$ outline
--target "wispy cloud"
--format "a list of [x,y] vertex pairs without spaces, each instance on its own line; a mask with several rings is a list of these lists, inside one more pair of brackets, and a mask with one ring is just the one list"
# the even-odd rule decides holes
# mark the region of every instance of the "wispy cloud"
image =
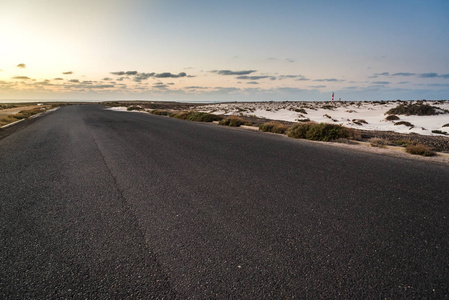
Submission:
[[26,76],[15,76],[13,77],[12,78],[12,79],[19,80],[30,80],[32,79]]
[[324,88],[327,86],[323,85],[313,85],[308,87],[312,88]]
[[258,80],[262,79],[269,78],[273,80],[274,80],[277,78],[273,76],[250,76],[245,75],[236,77],[237,79],[246,80]]
[[16,67],[23,69],[26,68],[26,64],[22,63],[18,64]]
[[197,86],[188,86],[183,89],[186,89],[188,90],[193,89],[208,89],[207,87]]
[[376,81],[372,82],[373,84],[382,85],[387,85],[391,83],[392,82],[386,81]]
[[449,87],[449,84],[433,83],[435,84],[428,84],[428,86],[435,87]]
[[163,73],[155,74],[154,77],[157,78],[176,78],[185,77],[188,75],[184,72],[182,72],[177,74],[173,74],[169,72],[165,72]]
[[216,73],[220,75],[248,75],[252,73],[256,72],[256,70],[244,70],[240,71],[222,70],[213,70],[212,73]]
[[345,80],[341,80],[333,78],[330,78],[326,79],[316,79],[312,81],[323,82],[341,82]]
[[419,77],[424,78],[433,78],[438,77],[438,73],[423,73],[419,75]]
[[416,73],[404,72],[398,72],[400,73],[395,73],[391,75],[393,76],[411,76],[416,75]]
[[140,82],[154,76],[156,74],[153,72],[151,73],[139,73],[135,76],[133,80],[136,82]]
[[65,71],[67,72],[62,72],[63,75],[70,75],[74,73],[71,71]]

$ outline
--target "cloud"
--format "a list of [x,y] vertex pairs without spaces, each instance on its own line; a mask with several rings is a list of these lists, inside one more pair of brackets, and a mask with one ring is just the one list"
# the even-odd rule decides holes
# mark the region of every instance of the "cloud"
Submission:
[[69,82],[74,83],[79,83],[81,82],[77,79],[71,79],[73,80],[69,80]]
[[304,91],[303,89],[292,87],[280,87],[276,89],[277,91],[289,93],[299,93]]
[[[286,59],[281,59],[287,62],[291,63],[295,62],[294,60],[289,58],[284,58]],[[277,58],[271,57],[270,57],[266,59],[269,60],[277,61],[282,60]]]
[[[258,80],[262,79],[269,78],[273,80],[277,79],[276,78],[272,76],[250,76],[245,75],[236,77],[237,79],[246,80]],[[272,79],[273,78],[275,79]]]
[[121,76],[125,75],[125,72],[123,71],[119,71],[115,72],[110,72],[110,74],[114,75]]
[[[186,77],[190,78],[196,76],[188,75],[184,72],[181,72],[177,74],[173,74],[169,72],[156,73],[154,72],[147,73],[135,71],[116,71],[114,72],[110,72],[110,74],[118,76],[135,76],[131,79],[136,82],[140,82],[144,80],[146,80],[152,77],[155,78],[177,78]],[[120,77],[117,81],[121,81],[125,79],[125,78],[130,79],[129,77]]]
[[313,85],[315,86],[310,86],[308,87],[315,88],[324,88],[327,86],[323,85]]
[[246,83],[249,84],[255,84],[253,85],[258,84],[260,84],[258,82],[254,81],[250,81]]
[[189,86],[187,87],[183,88],[185,89],[209,89],[207,87],[195,86]]
[[157,82],[159,83],[155,83],[153,86],[153,88],[163,89],[167,89],[168,87],[168,85],[161,83],[163,82]]
[[135,76],[133,80],[136,82],[141,82],[143,80],[147,80],[149,78],[154,76],[156,74],[153,72],[151,73],[139,73]]
[[28,80],[32,79],[26,76],[15,76],[13,77],[12,78],[12,79],[19,80]]
[[216,73],[220,75],[248,75],[252,73],[256,72],[256,70],[244,70],[240,71],[222,70],[214,70],[210,72]]
[[386,81],[375,81],[371,83],[374,83],[372,84],[385,85],[389,84],[392,82]]
[[408,81],[404,81],[402,82],[398,82],[398,84],[406,84],[410,82]]
[[21,69],[26,68],[26,64],[22,63],[18,64],[16,67],[21,68]]
[[239,88],[231,87],[215,87],[214,89],[219,92],[224,93],[230,93],[234,92],[241,91]]
[[439,77],[444,78],[449,78],[449,74],[441,74],[443,75],[439,75]]
[[56,81],[65,80],[62,78],[55,78],[52,80],[58,80]]
[[72,71],[68,71],[66,72],[61,73],[65,75],[70,75],[74,73]]
[[400,73],[395,73],[391,75],[393,76],[411,76],[416,75],[415,73],[405,72],[398,72]]
[[449,87],[449,84],[433,83],[435,84],[428,84],[428,86],[435,87]]
[[154,77],[157,78],[176,78],[185,77],[188,75],[184,72],[182,72],[177,74],[173,74],[169,72],[165,72],[163,73],[155,74]]
[[375,73],[372,75],[377,76],[389,76],[389,72],[384,72],[380,73]]
[[331,78],[327,79],[316,79],[312,81],[325,82],[341,82],[345,80],[339,80],[334,78]]
[[423,73],[419,75],[419,77],[424,78],[433,78],[438,77],[438,74],[436,73]]
[[112,78],[106,77],[102,79],[105,81],[109,81],[113,79]]

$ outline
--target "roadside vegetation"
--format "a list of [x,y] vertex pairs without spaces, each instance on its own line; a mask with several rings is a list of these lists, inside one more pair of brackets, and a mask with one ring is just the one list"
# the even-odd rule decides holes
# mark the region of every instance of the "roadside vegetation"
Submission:
[[259,126],[259,130],[263,132],[270,132],[275,133],[282,134],[286,133],[289,128],[289,126],[283,124],[278,122],[267,122],[269,123],[265,123]]
[[249,123],[242,118],[240,118],[242,117],[232,116],[221,120],[219,123],[221,125],[229,126],[234,127],[238,127],[242,125],[250,125]]
[[291,127],[287,134],[289,137],[320,141],[331,141],[339,139],[354,138],[356,131],[336,124],[320,123],[309,122],[305,123],[297,124]]
[[437,154],[433,151],[428,147],[422,144],[418,144],[414,145],[415,144],[410,144],[406,146],[406,152],[410,154],[416,155],[427,156],[434,156]]
[[158,115],[160,115],[172,117],[176,114],[170,111],[157,109],[155,109],[148,112],[151,114]]
[[389,141],[385,139],[379,138],[371,138],[369,141],[371,146],[374,147],[382,148],[386,148],[387,144],[389,144]]
[[[49,105],[45,105],[37,106],[34,104],[29,104],[21,105],[15,104],[0,104],[1,109],[0,110],[0,127],[23,119],[26,119],[32,116],[43,112],[53,107]],[[18,109],[23,109],[21,110],[17,112]]]
[[189,111],[185,111],[174,115],[173,117],[177,119],[181,119],[186,120],[200,122],[209,122],[218,121],[222,120],[223,117],[217,115],[201,112]]

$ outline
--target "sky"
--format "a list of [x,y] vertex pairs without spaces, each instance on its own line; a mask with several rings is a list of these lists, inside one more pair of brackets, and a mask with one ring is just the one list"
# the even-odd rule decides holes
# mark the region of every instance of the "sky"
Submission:
[[231,0],[225,1],[209,0],[0,0],[0,101],[38,100],[59,101],[149,100],[203,102],[236,101],[285,101],[330,100],[333,92],[338,100],[368,100],[449,99],[449,0],[385,0],[371,1],[349,0],[317,0],[311,1],[293,0]]

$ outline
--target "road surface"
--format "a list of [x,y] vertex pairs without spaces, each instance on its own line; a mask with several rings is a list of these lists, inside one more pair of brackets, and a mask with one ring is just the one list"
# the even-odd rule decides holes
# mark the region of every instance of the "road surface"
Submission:
[[389,298],[443,298],[449,296],[449,167],[341,149],[307,141],[294,140],[281,136],[139,113],[117,112],[104,109],[99,105],[65,106],[0,139],[0,299],[76,298],[103,299],[211,299],[338,298],[342,299]]

